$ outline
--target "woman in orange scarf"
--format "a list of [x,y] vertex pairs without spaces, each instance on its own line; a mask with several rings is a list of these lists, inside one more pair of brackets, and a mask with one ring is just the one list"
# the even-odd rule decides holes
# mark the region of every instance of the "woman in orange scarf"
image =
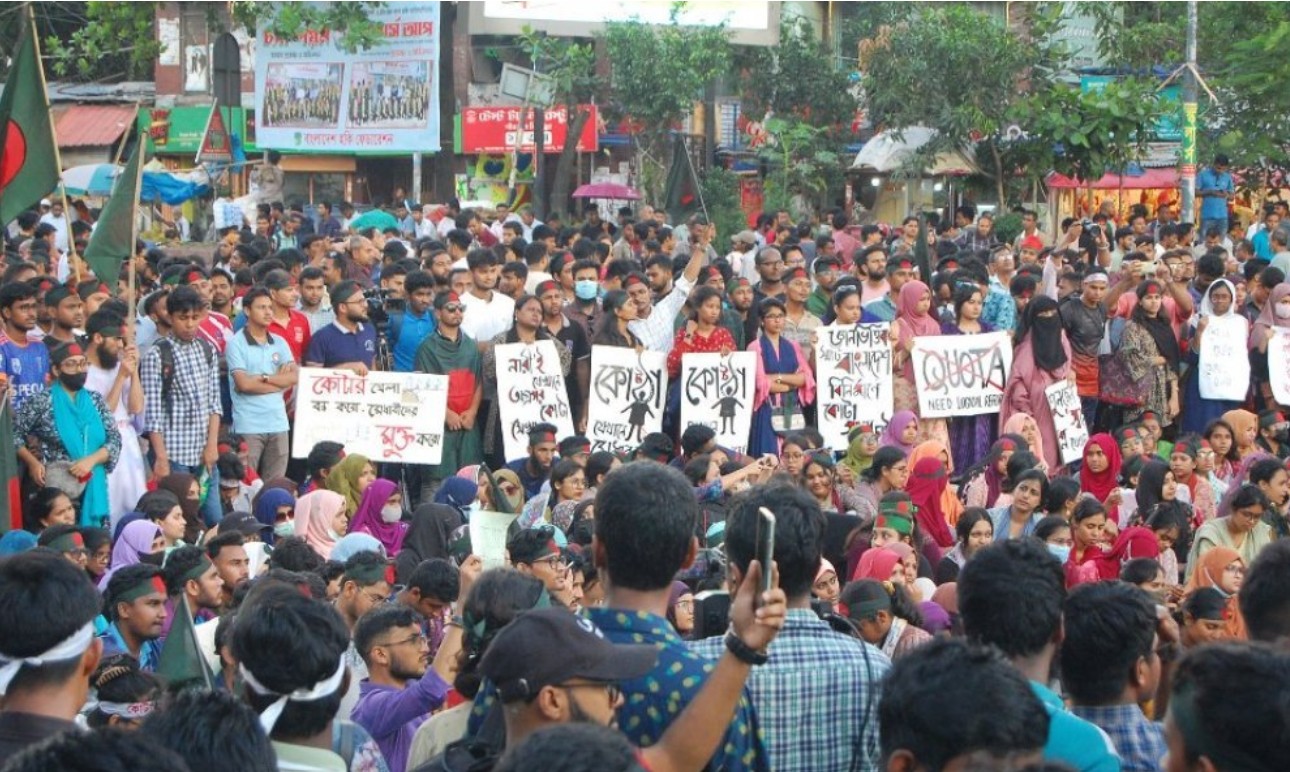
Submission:
[[[919,461],[925,458],[934,458],[944,463],[946,476],[952,476],[955,468],[947,445],[939,440],[926,440],[915,447],[908,459],[908,465],[911,470],[915,469]],[[959,498],[953,485],[946,485],[940,495],[941,512],[950,528],[954,528],[963,512],[965,506]]]
[[1236,639],[1245,640],[1247,636],[1245,624],[1239,608],[1237,595],[1244,577],[1246,567],[1240,555],[1236,550],[1226,547],[1216,546],[1207,551],[1201,558],[1186,586],[1186,593],[1189,597],[1195,590],[1205,587],[1211,587],[1217,590],[1227,598],[1224,613],[1227,630],[1230,636]]

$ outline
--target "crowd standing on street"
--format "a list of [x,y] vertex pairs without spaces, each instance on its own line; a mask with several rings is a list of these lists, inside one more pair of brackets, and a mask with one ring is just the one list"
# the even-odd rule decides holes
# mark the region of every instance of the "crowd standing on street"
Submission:
[[[0,293],[0,370],[10,402],[21,523],[0,540],[0,770],[771,770],[1275,771],[1290,760],[1290,428],[1284,335],[1290,334],[1290,228],[1281,202],[1249,234],[1216,203],[1230,180],[1223,157],[1202,173],[1202,227],[1137,207],[1044,231],[1033,211],[1010,242],[994,234],[995,215],[964,204],[945,217],[857,227],[844,209],[795,221],[788,211],[764,213],[749,230],[722,235],[700,214],[677,222],[647,204],[609,218],[592,202],[576,218],[424,206],[395,195],[394,227],[351,229],[352,205],[262,206],[257,221],[216,233],[214,256],[139,242],[110,288],[77,259],[90,223],[59,230],[33,209],[7,229]],[[744,443],[722,446],[712,426],[683,424],[673,399],[657,433],[639,432],[629,452],[593,451],[587,432],[593,345],[662,353],[674,381],[687,355],[755,353],[758,393]],[[302,367],[437,374],[449,383],[441,464],[394,464],[321,440],[301,458],[292,454]],[[893,414],[848,427],[847,448],[830,450],[819,430],[818,329],[879,324],[892,351]],[[948,418],[922,415],[913,352],[920,339],[1002,333],[1014,349],[998,412]],[[508,457],[500,426],[497,345],[550,340],[558,353],[575,433],[533,425],[522,457]],[[1047,389],[1071,383],[1089,436],[1077,458],[1068,457]],[[1237,340],[1237,390],[1213,394],[1205,335]],[[480,511],[515,514],[502,556],[471,549]],[[766,511],[775,516],[771,553],[765,553]]]

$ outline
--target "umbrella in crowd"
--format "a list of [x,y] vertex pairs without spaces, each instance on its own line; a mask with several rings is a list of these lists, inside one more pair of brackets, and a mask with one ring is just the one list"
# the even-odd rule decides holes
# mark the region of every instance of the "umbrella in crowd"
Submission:
[[114,164],[99,163],[82,165],[69,168],[62,173],[62,181],[67,193],[71,195],[106,196],[110,194],[116,177],[120,174],[122,167]]

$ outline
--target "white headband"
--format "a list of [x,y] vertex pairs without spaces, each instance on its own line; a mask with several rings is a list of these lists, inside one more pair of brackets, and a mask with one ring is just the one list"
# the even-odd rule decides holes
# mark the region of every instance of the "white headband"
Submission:
[[153,713],[155,709],[155,701],[144,701],[131,703],[101,702],[96,704],[96,709],[110,716],[115,716],[132,720],[139,720],[145,718]]
[[0,696],[6,694],[10,683],[24,665],[39,667],[54,662],[62,661],[81,656],[88,649],[94,638],[94,625],[91,621],[42,654],[32,657],[12,659],[0,653]]
[[[300,688],[280,697],[261,712],[260,717],[262,726],[267,735],[271,735],[273,729],[288,701],[299,702],[316,701],[333,695],[339,688],[346,671],[345,654],[341,655],[337,669],[332,675],[308,688]],[[244,664],[239,664],[239,671],[246,685],[260,695],[272,695],[278,693],[259,682]]]
[[1100,281],[1104,283],[1108,283],[1109,279],[1107,274],[1103,272],[1095,272],[1089,274],[1083,279],[1083,283],[1089,283],[1097,281]]

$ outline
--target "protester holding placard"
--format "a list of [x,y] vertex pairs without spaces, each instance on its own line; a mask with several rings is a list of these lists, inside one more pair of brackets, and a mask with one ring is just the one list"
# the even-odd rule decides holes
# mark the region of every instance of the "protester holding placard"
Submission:
[[1240,407],[1248,390],[1250,378],[1250,366],[1244,350],[1249,334],[1249,323],[1236,310],[1236,292],[1232,283],[1224,279],[1218,279],[1209,285],[1200,304],[1199,316],[1188,348],[1187,360],[1190,366],[1183,397],[1182,431],[1198,433],[1224,413]]
[[[1259,406],[1278,407],[1277,403],[1282,401],[1278,395],[1290,397],[1290,388],[1276,386],[1287,383],[1290,378],[1286,365],[1285,346],[1277,346],[1279,357],[1273,357],[1273,340],[1284,342],[1287,338],[1276,338],[1290,331],[1290,283],[1282,283],[1273,288],[1257,319],[1253,323],[1249,343],[1252,361],[1255,365],[1254,373],[1258,380],[1259,386],[1255,404]],[[1280,366],[1276,368],[1271,367],[1275,361]],[[1279,407],[1290,407],[1283,404]]]
[[774,297],[766,297],[758,307],[762,331],[761,335],[749,345],[748,350],[756,355],[756,392],[753,423],[748,446],[748,454],[754,456],[769,454],[778,455],[779,435],[806,427],[802,407],[815,401],[815,381],[808,360],[797,343],[782,335],[786,316],[786,304]]
[[1008,420],[1016,413],[1030,414],[1038,426],[1043,446],[1043,460],[1051,472],[1063,465],[1051,410],[1045,392],[1048,387],[1063,379],[1073,379],[1070,346],[1060,321],[1056,302],[1045,295],[1032,300],[1026,308],[1017,337],[1018,341],[999,417],[1001,427],[1006,427]]
[[[965,467],[970,460],[981,458],[988,453],[997,433],[998,423],[996,416],[988,414],[952,418],[949,424],[951,458],[959,458]],[[953,298],[956,322],[952,324],[946,323],[942,325],[942,332],[946,335],[972,335],[994,332],[993,326],[980,320],[985,296],[979,286],[966,284],[955,290]]]

